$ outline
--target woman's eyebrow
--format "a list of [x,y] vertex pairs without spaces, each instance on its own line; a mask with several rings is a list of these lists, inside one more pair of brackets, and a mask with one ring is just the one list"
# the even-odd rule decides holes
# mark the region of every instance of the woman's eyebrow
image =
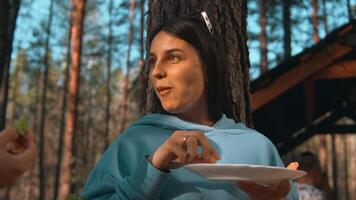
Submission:
[[174,49],[170,49],[166,50],[167,55],[168,53],[172,53],[176,51],[179,51],[183,53],[185,52],[181,49],[177,48],[172,48]]
[[[184,53],[185,52],[181,49],[177,48],[171,48],[173,49],[169,49],[165,51],[165,54],[169,54],[177,51]],[[156,57],[156,54],[152,52],[149,52],[149,56]]]

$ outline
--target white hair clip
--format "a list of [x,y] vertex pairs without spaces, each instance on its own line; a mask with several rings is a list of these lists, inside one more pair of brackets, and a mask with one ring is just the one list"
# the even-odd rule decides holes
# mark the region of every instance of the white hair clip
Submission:
[[209,31],[211,35],[212,37],[213,35],[213,28],[211,23],[206,12],[204,11],[202,11],[201,14]]

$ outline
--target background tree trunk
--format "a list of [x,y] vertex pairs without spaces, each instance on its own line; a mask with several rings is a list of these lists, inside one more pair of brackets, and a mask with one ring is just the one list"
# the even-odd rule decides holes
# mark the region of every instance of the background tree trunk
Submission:
[[128,41],[128,46],[126,62],[126,73],[124,85],[123,90],[123,96],[121,101],[120,102],[120,110],[119,119],[120,121],[119,132],[121,132],[125,129],[126,123],[126,114],[128,105],[128,99],[129,93],[128,91],[130,71],[131,66],[130,62],[130,58],[133,36],[133,29],[134,29],[133,25],[133,21],[135,9],[135,0],[131,0],[130,7],[129,26],[130,26],[129,30]]
[[332,156],[333,158],[332,163],[333,169],[332,167],[333,187],[334,196],[337,197],[338,197],[338,170],[337,172],[338,167],[337,156],[336,145],[336,141],[335,134],[332,134],[331,137],[332,137],[331,142],[332,147],[331,145],[332,152]]
[[290,14],[291,4],[291,0],[284,0],[283,3],[283,27],[284,33],[283,37],[284,41],[284,59],[288,59],[291,55],[291,27],[290,19],[291,15]]
[[[226,58],[227,58],[227,79],[226,81],[229,93],[231,112],[226,114],[237,121],[241,121],[247,124],[247,126],[252,126],[251,115],[250,93],[249,92],[250,87],[249,72],[250,64],[248,56],[247,41],[247,32],[246,28],[247,20],[247,0],[226,0],[228,1],[216,0],[206,10],[214,28],[216,37],[220,39],[224,46]],[[162,21],[166,19],[191,13],[194,8],[203,9],[207,1],[202,0],[186,1],[149,0],[149,9],[147,35],[150,37],[152,30],[159,25]],[[147,91],[147,95],[145,113],[151,113],[154,107],[155,107],[160,103],[156,100],[152,98],[153,90],[150,86]],[[147,44],[148,49],[151,44]]]
[[71,44],[72,51],[71,60],[72,66],[70,75],[68,107],[64,140],[64,148],[62,164],[62,170],[60,194],[60,198],[61,200],[65,199],[68,195],[70,191],[71,181],[71,169],[73,165],[74,161],[72,156],[73,140],[73,136],[75,133],[77,113],[78,100],[79,88],[80,72],[81,58],[82,46],[83,28],[86,0],[71,0],[72,9]]
[[346,4],[347,8],[349,21],[350,19],[350,22],[353,18],[353,16],[352,9],[351,2],[352,1],[348,0],[346,2],[347,6]]
[[145,0],[141,0],[140,3],[140,40],[139,38],[140,46],[139,48],[140,52],[140,58],[139,63],[140,71],[139,75],[140,83],[140,91],[141,97],[140,95],[140,100],[139,104],[141,108],[144,108],[145,91],[147,86],[144,77],[144,69],[145,65],[144,60],[144,25],[145,27],[144,20],[144,10]]
[[320,38],[319,35],[319,31],[318,14],[318,1],[316,0],[312,0],[312,17],[313,33],[313,39],[315,43],[319,42]]
[[[63,152],[64,135],[65,127],[65,121],[67,105],[68,82],[69,78],[69,74],[71,59],[71,30],[69,30],[68,33],[67,50],[66,61],[65,76],[63,90],[61,114],[60,122],[59,139],[56,168],[55,175],[54,194],[54,198],[57,199],[60,186],[59,184],[61,172],[61,164]],[[69,27],[71,27],[71,20],[69,23]]]
[[260,42],[260,70],[261,74],[262,74],[267,71],[268,67],[268,51],[267,44],[268,40],[267,37],[267,32],[266,30],[267,26],[267,22],[266,9],[267,9],[266,5],[267,1],[265,0],[259,0],[259,4],[260,18],[261,31],[259,36]]
[[106,105],[105,126],[105,149],[108,147],[110,139],[109,137],[110,135],[110,115],[111,95],[111,69],[112,61],[113,39],[113,34],[112,25],[113,21],[112,17],[113,5],[113,0],[110,0],[109,5],[109,11],[108,9],[109,15],[109,33],[107,42],[108,46],[107,68],[107,72],[106,89],[106,94],[107,98]]
[[18,13],[20,6],[20,0],[1,0],[0,3],[0,96],[0,130],[5,129],[6,117],[6,113],[8,94],[8,86],[10,66],[12,49],[12,45],[14,33],[16,26],[16,21]]
[[329,32],[328,23],[328,19],[327,14],[328,16],[326,5],[326,0],[322,0],[323,9],[322,12],[323,10],[323,15],[322,19],[323,21],[325,34],[328,34]]
[[45,183],[46,185],[45,168],[45,137],[44,133],[46,113],[47,113],[46,107],[47,89],[48,83],[47,85],[48,80],[49,68],[49,64],[50,49],[49,49],[51,33],[52,16],[53,10],[53,0],[51,0],[50,5],[47,24],[46,29],[45,52],[43,60],[44,73],[42,78],[42,90],[40,108],[40,118],[39,141],[39,176],[40,190],[40,194],[39,198],[40,200],[44,200],[45,198],[46,190]]
[[343,151],[344,160],[343,158],[344,175],[345,191],[345,199],[348,200],[350,199],[349,186],[349,176],[348,159],[349,157],[348,152],[347,135],[342,135]]

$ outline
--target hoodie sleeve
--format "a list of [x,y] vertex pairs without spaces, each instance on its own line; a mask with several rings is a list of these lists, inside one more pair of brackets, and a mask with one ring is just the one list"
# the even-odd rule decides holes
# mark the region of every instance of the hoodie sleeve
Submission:
[[120,136],[108,149],[103,155],[91,173],[81,194],[86,200],[124,200],[128,199],[133,200],[148,200],[158,199],[162,188],[170,174],[159,170],[150,164],[138,148],[143,145],[132,144],[134,143],[127,138],[131,137],[124,137]]

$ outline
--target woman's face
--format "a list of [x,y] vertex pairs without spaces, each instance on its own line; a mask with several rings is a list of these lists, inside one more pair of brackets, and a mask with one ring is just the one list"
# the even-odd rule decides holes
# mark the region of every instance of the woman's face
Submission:
[[174,114],[195,113],[201,109],[207,109],[207,101],[205,89],[205,69],[196,49],[191,45],[185,41],[174,36],[174,35],[161,31],[154,38],[152,42],[149,57],[150,72],[149,77],[157,96],[160,100],[163,107],[167,112]]

